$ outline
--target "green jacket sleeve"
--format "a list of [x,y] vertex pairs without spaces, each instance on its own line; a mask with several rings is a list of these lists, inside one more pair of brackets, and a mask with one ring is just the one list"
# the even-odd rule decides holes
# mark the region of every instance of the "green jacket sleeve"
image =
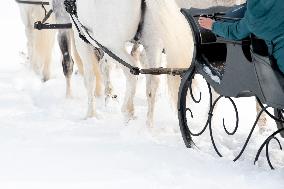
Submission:
[[249,36],[250,34],[250,32],[247,26],[246,19],[244,18],[239,21],[233,23],[227,22],[221,22],[217,21],[213,23],[212,29],[213,33],[227,39],[236,40],[240,40],[245,38]]

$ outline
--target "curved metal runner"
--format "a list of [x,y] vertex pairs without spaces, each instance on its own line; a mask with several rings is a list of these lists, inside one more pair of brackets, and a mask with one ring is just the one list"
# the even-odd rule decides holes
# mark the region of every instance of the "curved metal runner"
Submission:
[[[189,99],[197,104],[202,102],[201,98],[197,101],[194,96],[193,96],[191,83],[196,73],[196,70],[193,65],[184,75],[180,87],[179,99],[178,106],[178,114],[180,123],[180,127],[183,139],[186,146],[190,149],[194,144],[193,137],[198,137],[205,133],[206,130],[209,130],[210,136],[211,141],[215,151],[219,155],[217,156],[223,157],[222,153],[221,153],[216,144],[213,133],[212,120],[214,115],[214,111],[218,103],[222,99],[226,99],[233,106],[236,121],[235,126],[232,131],[228,130],[225,123],[225,118],[223,118],[223,127],[226,134],[230,136],[234,136],[239,129],[239,111],[233,99],[233,98],[220,95],[215,101],[213,101],[212,94],[212,90],[210,84],[207,82],[209,97],[209,104],[208,117],[206,122],[199,132],[195,133],[190,129],[189,120],[195,118],[195,114],[191,108],[187,106]],[[237,161],[244,153],[254,132],[258,122],[262,114],[266,113],[270,117],[277,123],[283,125],[284,123],[283,114],[284,110],[275,109],[276,112],[281,112],[281,116],[278,115],[274,116],[266,110],[271,107],[267,106],[264,106],[256,96],[258,102],[262,108],[260,112],[258,113],[246,140],[239,153],[234,159],[233,161]],[[276,131],[269,136],[260,147],[256,155],[254,162],[255,164],[259,159],[260,155],[265,146],[266,158],[271,169],[274,169],[269,154],[269,145],[273,139],[278,143],[281,150],[282,148],[280,141],[275,137],[284,131],[284,127],[280,127],[278,131]]]

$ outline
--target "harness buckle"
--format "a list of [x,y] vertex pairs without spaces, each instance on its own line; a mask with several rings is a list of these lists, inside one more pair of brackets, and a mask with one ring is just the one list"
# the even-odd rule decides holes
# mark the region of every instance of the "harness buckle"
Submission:
[[34,29],[41,30],[43,29],[43,25],[41,21],[38,21],[34,23]]

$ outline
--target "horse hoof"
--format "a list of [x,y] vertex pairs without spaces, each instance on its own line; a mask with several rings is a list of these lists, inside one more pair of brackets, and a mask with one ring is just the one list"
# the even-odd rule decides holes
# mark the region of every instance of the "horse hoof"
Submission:
[[86,116],[85,115],[85,120],[92,118],[97,118],[98,116],[99,115],[95,112],[88,112]]
[[269,128],[260,126],[259,129],[259,134],[262,135],[268,132],[271,132],[271,129]]
[[47,82],[49,79],[50,78],[44,77],[40,80],[44,83]]
[[151,121],[147,120],[146,122],[147,128],[151,129],[155,127],[154,126],[153,121]]
[[138,119],[137,118],[137,116],[130,114],[132,115],[130,115],[126,113],[124,115],[124,121],[125,125],[128,125],[130,121]]
[[66,94],[65,99],[73,99],[73,96],[71,95],[67,95]]
[[71,92],[70,93],[66,93],[65,98],[68,99],[73,99],[73,96]]

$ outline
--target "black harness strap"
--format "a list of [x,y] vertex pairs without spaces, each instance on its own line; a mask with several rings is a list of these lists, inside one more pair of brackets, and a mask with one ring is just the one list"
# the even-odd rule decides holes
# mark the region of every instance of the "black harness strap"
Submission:
[[52,8],[51,11],[50,9],[48,13],[45,13],[45,16],[43,20],[42,19],[42,23],[45,23],[50,17],[53,12]]
[[17,3],[22,4],[38,5],[50,5],[50,3],[49,2],[39,1],[29,1],[15,0]]
[[72,23],[60,24],[50,24],[45,22],[50,18],[50,17],[53,12],[52,8],[47,14],[46,12],[44,19],[42,21],[38,21],[34,23],[34,28],[38,30],[49,29],[51,30],[56,29],[71,29],[72,27]]
[[53,24],[43,23],[40,21],[34,23],[34,28],[38,30],[49,29],[51,30],[56,29],[71,29],[72,27],[72,23],[62,24]]

